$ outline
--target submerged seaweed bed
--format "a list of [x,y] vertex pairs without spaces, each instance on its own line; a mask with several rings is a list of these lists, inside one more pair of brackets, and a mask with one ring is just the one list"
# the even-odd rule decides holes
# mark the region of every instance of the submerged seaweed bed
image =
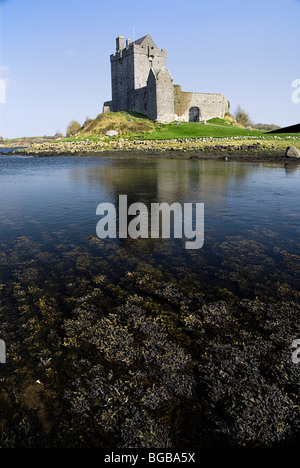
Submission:
[[[106,242],[92,236],[81,246],[65,243],[63,233],[52,234],[51,241],[55,248],[47,249],[50,233],[39,241],[23,236],[1,245],[0,260],[0,336],[7,342],[7,363],[1,367],[0,408],[0,444],[1,448],[20,447],[62,447],[203,448],[296,446],[300,435],[299,412],[300,398],[299,393],[300,371],[291,358],[291,342],[300,336],[299,276],[300,258],[276,246],[276,234],[258,228],[252,241],[236,235],[227,237],[223,244],[212,248],[219,265],[218,271],[196,252],[179,249],[177,244],[167,240]],[[272,268],[275,256],[283,265],[282,272]],[[263,240],[270,237],[269,256]]]

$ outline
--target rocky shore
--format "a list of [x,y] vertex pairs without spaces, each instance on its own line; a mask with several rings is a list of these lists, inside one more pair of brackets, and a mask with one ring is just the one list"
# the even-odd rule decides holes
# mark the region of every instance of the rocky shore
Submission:
[[[133,157],[141,159],[146,158],[200,159],[222,159],[236,161],[256,161],[285,162],[299,160],[299,151],[296,146],[300,139],[296,138],[290,139],[277,137],[267,138],[248,137],[246,138],[233,137],[229,138],[211,138],[189,139],[159,140],[101,139],[95,141],[88,139],[81,141],[70,141],[33,143],[25,147],[11,150],[12,155],[30,155],[38,157],[57,156],[81,156],[129,158]],[[288,148],[295,149],[288,155]]]

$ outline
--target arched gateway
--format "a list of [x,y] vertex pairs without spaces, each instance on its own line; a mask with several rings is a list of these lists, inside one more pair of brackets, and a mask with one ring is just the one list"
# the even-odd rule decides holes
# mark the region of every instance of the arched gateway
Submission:
[[199,122],[200,114],[200,112],[199,107],[191,107],[189,110],[189,121],[192,122]]

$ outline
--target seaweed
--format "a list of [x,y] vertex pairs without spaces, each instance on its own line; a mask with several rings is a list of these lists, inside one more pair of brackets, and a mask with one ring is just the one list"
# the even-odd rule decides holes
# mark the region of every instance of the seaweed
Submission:
[[7,363],[1,367],[0,406],[0,447],[49,448],[77,447],[144,448],[269,447],[296,446],[299,441],[299,399],[300,367],[291,360],[291,343],[300,336],[299,313],[299,243],[296,237],[285,239],[277,232],[258,226],[250,226],[239,235],[225,234],[220,244],[211,231],[206,232],[205,251],[198,252],[182,249],[180,240],[143,239],[101,240],[91,234],[77,241],[66,237],[65,229],[47,234],[37,222],[37,234],[33,237],[22,236],[0,242],[0,336],[7,344]]

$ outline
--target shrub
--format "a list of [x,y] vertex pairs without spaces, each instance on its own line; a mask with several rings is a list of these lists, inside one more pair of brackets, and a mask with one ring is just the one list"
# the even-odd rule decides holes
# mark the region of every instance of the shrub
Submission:
[[66,131],[66,136],[69,137],[74,135],[79,131],[81,127],[79,123],[78,122],[73,120],[69,124]]

